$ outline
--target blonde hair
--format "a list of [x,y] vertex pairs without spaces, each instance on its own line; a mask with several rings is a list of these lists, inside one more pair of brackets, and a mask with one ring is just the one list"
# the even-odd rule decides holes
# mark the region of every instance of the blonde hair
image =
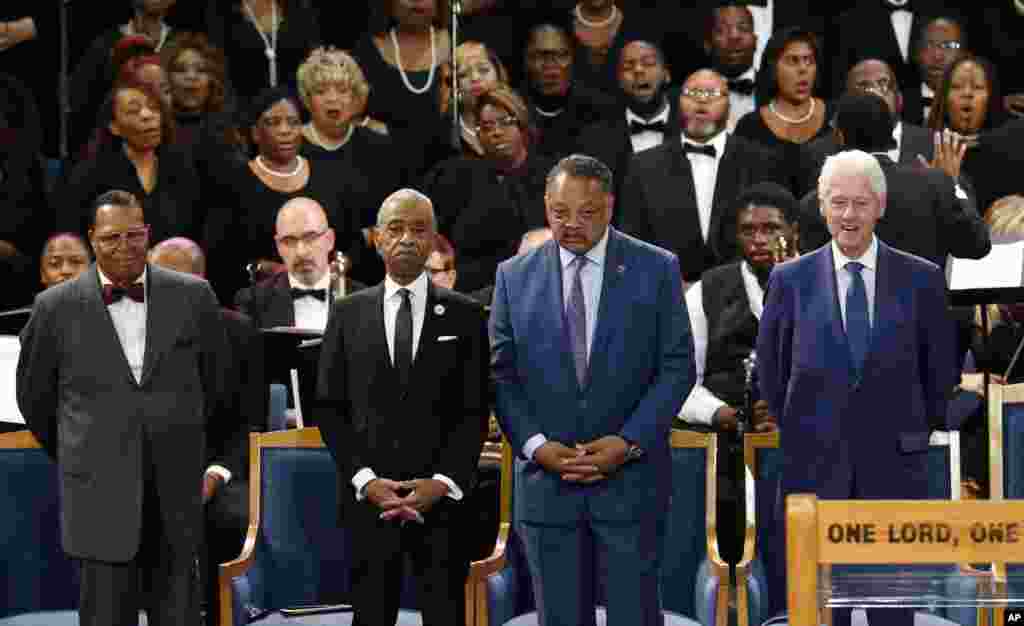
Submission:
[[313,50],[298,69],[296,75],[299,94],[304,105],[308,108],[313,94],[320,86],[331,83],[337,83],[351,90],[355,97],[364,101],[368,98],[370,87],[360,66],[349,53],[332,47],[319,47]]

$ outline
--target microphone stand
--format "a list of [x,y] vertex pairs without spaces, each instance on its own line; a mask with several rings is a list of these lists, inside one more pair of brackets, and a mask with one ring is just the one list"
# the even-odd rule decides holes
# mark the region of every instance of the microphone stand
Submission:
[[451,134],[451,144],[457,152],[461,152],[461,94],[458,88],[458,66],[455,51],[458,44],[458,37],[459,21],[462,14],[462,0],[451,0],[450,5],[450,65],[451,69],[450,76],[451,87],[450,108],[452,117]]

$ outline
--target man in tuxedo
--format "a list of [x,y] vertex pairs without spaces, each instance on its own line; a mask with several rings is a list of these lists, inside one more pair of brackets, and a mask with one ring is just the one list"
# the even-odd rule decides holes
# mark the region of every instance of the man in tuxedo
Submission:
[[464,585],[470,562],[462,537],[471,518],[463,503],[471,492],[489,413],[486,325],[480,306],[464,296],[431,284],[423,267],[437,233],[431,200],[408,188],[391,194],[379,211],[375,240],[388,272],[383,283],[337,301],[325,335],[320,364],[318,396],[322,406],[321,433],[338,466],[340,482],[340,522],[351,529],[353,539],[352,602],[355,612],[354,625],[396,624],[405,556],[409,556],[421,585],[420,599],[425,624],[464,624]]
[[941,93],[942,80],[947,68],[968,53],[966,30],[957,18],[947,15],[933,17],[925,21],[915,41],[914,59],[921,82],[911,91],[920,103],[920,107],[908,111],[910,118],[922,124],[927,125],[935,97]]
[[624,103],[618,115],[590,126],[581,133],[578,150],[610,165],[615,176],[615,191],[619,192],[632,155],[659,145],[668,137],[676,135],[678,122],[677,102],[669,99],[666,88],[672,77],[665,65],[661,49],[656,44],[636,39],[623,46],[617,64],[617,76]]
[[[286,271],[277,274],[253,286],[240,290],[235,299],[236,307],[251,318],[259,328],[289,326],[320,331],[326,327],[329,309],[328,294],[331,284],[330,252],[334,249],[335,233],[328,223],[325,210],[315,201],[308,198],[293,198],[280,208],[275,225],[275,239],[277,250],[284,263]],[[355,290],[363,286],[345,277],[346,292]]]
[[[924,258],[941,267],[945,267],[947,256],[976,259],[985,256],[992,249],[987,227],[979,215],[972,195],[941,169],[896,163],[891,159],[893,118],[889,108],[878,96],[869,93],[847,95],[838,103],[835,121],[837,143],[844,149],[862,150],[875,156],[887,182],[886,211],[877,222],[878,234],[892,247]],[[801,250],[810,251],[826,243],[830,237],[827,218],[821,210],[820,194],[809,193],[802,201]],[[940,157],[956,167],[963,153],[956,143],[942,143],[940,147]],[[951,137],[943,141],[956,142]]]
[[610,228],[613,203],[611,171],[592,157],[573,155],[560,161],[549,175],[545,204],[554,239],[530,252],[503,262],[498,268],[490,325],[493,375],[496,387],[496,416],[518,456],[515,501],[542,626],[594,623],[595,561],[605,564],[608,623],[647,625],[664,623],[659,604],[660,542],[670,483],[668,435],[670,422],[693,383],[692,343],[682,293],[682,282],[677,259],[670,253]]
[[[904,110],[904,97],[894,74],[887,63],[878,59],[866,59],[856,64],[850,71],[846,80],[846,94],[873,93],[884,100],[895,119],[892,136],[896,145],[886,151],[889,157],[895,163],[917,164],[919,157],[931,162],[934,156],[934,143],[932,133],[922,126],[904,121],[901,117]],[[801,184],[797,194],[802,195],[816,188],[817,178],[825,159],[840,150],[833,135],[827,135],[806,143],[801,150],[800,176]]]
[[684,279],[689,282],[697,281],[706,269],[733,259],[737,254],[733,216],[729,215],[739,190],[762,181],[781,182],[786,177],[777,170],[777,159],[772,152],[743,138],[729,135],[725,130],[729,110],[728,89],[725,79],[713,70],[701,70],[690,76],[684,84],[679,100],[681,136],[634,156],[623,187],[623,201],[619,210],[618,220],[624,232],[667,249],[678,256]]
[[[894,207],[887,207],[887,177],[874,156],[862,151],[847,151],[828,158],[822,172],[818,191],[832,240],[812,253],[776,267],[771,274],[757,342],[758,374],[761,393],[781,429],[783,458],[781,494],[812,493],[827,499],[911,499],[927,497],[928,479],[926,458],[931,430],[946,430],[947,396],[959,378],[941,269],[930,262],[892,248],[875,236],[875,225]],[[913,612],[909,609],[869,610],[870,623],[912,624]],[[850,609],[835,611],[833,624],[850,625]],[[784,581],[784,565],[770,577],[772,581]]]
[[755,52],[758,46],[758,37],[751,8],[744,4],[733,4],[723,3],[723,6],[713,8],[705,30],[704,49],[711,61],[711,68],[720,73],[728,81],[730,106],[727,128],[731,133],[740,117],[757,109],[754,97],[756,82]]
[[226,343],[215,296],[206,282],[146,263],[149,232],[139,200],[124,191],[110,191],[96,199],[89,236],[97,261],[83,274],[38,295],[30,321],[22,332],[17,377],[17,396],[20,409],[34,435],[57,462],[61,479],[62,539],[65,552],[81,562],[80,620],[83,625],[137,625],[139,609],[146,609],[150,624],[192,626],[199,620],[195,594],[195,564],[202,528],[202,478],[208,465],[228,463],[220,458],[210,463],[204,444],[209,421],[221,401],[224,374],[230,366],[222,361]]
[[[218,579],[218,565],[236,558],[241,553],[249,521],[248,434],[265,431],[269,390],[265,376],[263,350],[258,331],[248,316],[222,306],[219,313],[228,339],[222,361],[231,364],[222,401],[209,424],[206,439],[208,465],[204,475],[202,492],[205,517],[204,548],[199,560],[204,564],[203,573],[207,620],[209,624],[219,624]],[[149,260],[151,264],[205,279],[206,257],[200,246],[187,238],[178,237],[162,241],[149,252]]]

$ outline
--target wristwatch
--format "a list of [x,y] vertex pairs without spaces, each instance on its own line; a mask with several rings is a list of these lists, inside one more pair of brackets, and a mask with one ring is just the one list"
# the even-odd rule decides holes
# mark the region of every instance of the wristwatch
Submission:
[[638,445],[633,443],[629,443],[629,447],[627,449],[623,463],[624,464],[634,461],[642,457],[644,454],[643,448]]

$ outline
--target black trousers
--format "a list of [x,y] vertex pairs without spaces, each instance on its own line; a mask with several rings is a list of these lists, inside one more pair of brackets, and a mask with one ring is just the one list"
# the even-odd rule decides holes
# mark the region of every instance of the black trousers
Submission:
[[425,524],[378,520],[379,511],[365,502],[351,509],[354,519],[352,540],[354,552],[352,604],[354,611],[353,626],[394,626],[398,615],[406,557],[410,560],[417,582],[424,626],[449,626],[465,624],[465,598],[464,587],[469,565],[467,539],[460,536],[461,525],[453,520],[452,510],[460,506],[441,500],[432,512],[425,513]]
[[81,626],[139,626],[139,610],[146,611],[149,625],[154,626],[194,626],[199,623],[196,551],[173,547],[168,539],[161,517],[159,496],[150,474],[145,482],[143,502],[143,521],[140,546],[135,558],[127,562],[109,562],[81,559],[81,581],[79,614]]

